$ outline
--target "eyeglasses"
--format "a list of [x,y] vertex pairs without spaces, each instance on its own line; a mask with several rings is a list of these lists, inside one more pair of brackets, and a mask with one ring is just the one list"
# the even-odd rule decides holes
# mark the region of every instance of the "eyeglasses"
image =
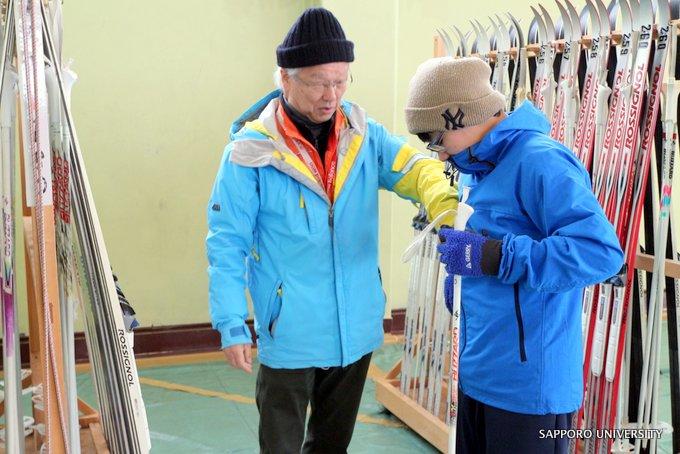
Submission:
[[306,81],[296,75],[292,76],[305,86],[311,92],[319,95],[323,93],[329,89],[344,91],[347,87],[352,81],[351,75],[349,79],[333,81],[311,81],[313,82]]
[[426,147],[430,151],[437,153],[442,153],[446,152],[446,147],[442,145],[444,133],[442,130],[442,132],[438,132],[434,139],[430,141]]

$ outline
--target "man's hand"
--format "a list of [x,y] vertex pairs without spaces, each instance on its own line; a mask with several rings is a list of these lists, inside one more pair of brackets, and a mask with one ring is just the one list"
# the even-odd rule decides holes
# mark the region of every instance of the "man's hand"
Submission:
[[237,344],[223,349],[224,354],[229,365],[235,368],[243,370],[248,373],[252,373],[252,369],[251,344]]

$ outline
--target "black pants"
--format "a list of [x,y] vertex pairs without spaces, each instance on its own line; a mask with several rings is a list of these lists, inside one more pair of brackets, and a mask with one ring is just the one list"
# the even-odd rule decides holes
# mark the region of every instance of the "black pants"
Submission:
[[516,413],[503,410],[484,404],[465,395],[459,389],[459,408],[458,412],[456,450],[457,454],[559,454],[567,454],[570,441],[566,438],[559,438],[541,437],[541,430],[566,430],[570,428],[571,413],[565,414],[532,415]]
[[[275,369],[261,365],[258,372],[256,388],[256,403],[260,415],[259,430],[260,453],[292,454],[305,453],[345,453],[351,439],[372,354],[367,354],[359,360],[345,367],[290,369]],[[305,438],[305,423],[308,404],[312,407]]]

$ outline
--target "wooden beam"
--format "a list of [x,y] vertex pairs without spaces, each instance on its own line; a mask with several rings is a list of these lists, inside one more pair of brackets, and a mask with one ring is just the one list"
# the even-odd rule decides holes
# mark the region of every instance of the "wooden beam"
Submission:
[[89,426],[97,454],[110,454],[107,443],[104,437],[100,423],[93,423],[89,425]]
[[98,412],[97,414],[91,415],[84,415],[79,417],[79,427],[82,428],[87,428],[92,424],[98,423],[100,422],[100,418]]
[[[654,256],[638,253],[635,264],[635,268],[646,271],[653,272]],[[675,260],[665,259],[665,275],[672,278],[680,279],[680,262]]]
[[447,452],[448,446],[448,426],[442,421],[427,411],[410,398],[402,394],[396,386],[390,380],[383,378],[379,378],[375,380],[376,392],[376,398],[382,405],[414,431],[424,438],[431,444],[442,452]]
[[402,362],[401,360],[394,365],[392,369],[390,369],[385,376],[386,379],[394,379],[398,377],[401,372]]
[[[23,217],[29,322],[29,341],[33,342],[31,346],[31,367],[34,385],[43,384],[43,405],[50,409],[49,413],[39,410],[33,404],[33,412],[36,422],[45,424],[47,438],[54,453],[66,452],[66,447],[61,426],[59,408],[66,408],[61,333],[56,257],[56,243],[53,206],[43,206],[42,211],[45,249],[44,255],[47,271],[46,280],[49,305],[46,309],[43,303],[40,260],[38,247],[36,209],[27,205],[26,198],[25,164],[21,150],[20,169],[22,193],[22,207]],[[48,327],[51,327],[53,355],[56,368],[49,366],[50,373],[48,377],[46,373],[50,354],[45,349],[45,337]],[[42,441],[38,432],[34,430],[36,446],[40,446]],[[62,401],[58,403],[56,390],[58,386],[61,391]]]
[[100,417],[99,412],[85,402],[79,398],[78,401],[78,411],[83,414],[79,418],[79,424],[81,428],[88,428],[91,424],[100,422]]

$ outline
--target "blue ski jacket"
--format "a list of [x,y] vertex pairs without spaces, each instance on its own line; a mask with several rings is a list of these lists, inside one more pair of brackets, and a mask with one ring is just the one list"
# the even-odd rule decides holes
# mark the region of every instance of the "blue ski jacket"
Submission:
[[208,232],[206,243],[208,260],[210,313],[214,328],[221,332],[222,347],[252,342],[245,321],[248,315],[246,287],[252,299],[260,362],[272,368],[294,368],[344,366],[352,363],[382,344],[385,301],[378,265],[378,189],[388,189],[407,199],[424,202],[431,218],[457,205],[456,193],[443,174],[445,164],[420,153],[370,118],[355,104],[343,102],[341,107],[347,122],[339,137],[337,171],[333,205],[306,165],[289,149],[276,126],[279,90],[269,94],[250,108],[231,127],[231,141],[226,147],[208,205]]
[[548,136],[550,126],[545,116],[529,102],[525,102],[478,142],[457,159],[461,171],[460,188],[470,187],[467,203],[475,209],[467,228],[503,242],[499,275],[462,279],[460,386],[465,394],[483,403],[509,411],[527,414],[561,414],[577,410],[581,406],[583,389],[581,316],[582,288],[602,281],[618,273],[623,262],[623,255],[613,227],[607,219],[593,194],[588,173],[570,150]]

